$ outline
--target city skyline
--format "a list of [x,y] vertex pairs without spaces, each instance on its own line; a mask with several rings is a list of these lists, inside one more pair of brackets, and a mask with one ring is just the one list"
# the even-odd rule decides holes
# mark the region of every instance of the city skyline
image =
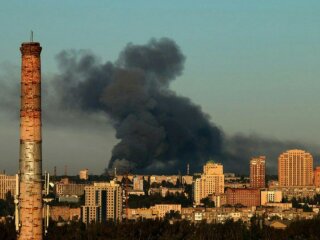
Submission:
[[[274,1],[260,4],[246,2],[243,7],[236,3],[221,3],[204,1],[193,9],[192,1],[188,1],[182,6],[173,6],[167,2],[152,6],[143,1],[138,4],[109,3],[105,5],[88,5],[82,2],[75,6],[70,1],[64,8],[32,2],[25,5],[23,9],[18,7],[17,2],[3,4],[1,19],[3,30],[7,33],[2,40],[1,70],[0,75],[2,91],[8,89],[3,86],[8,85],[10,91],[19,81],[19,58],[17,48],[23,40],[28,40],[29,29],[35,30],[35,39],[44,45],[43,62],[43,80],[47,80],[58,71],[54,56],[64,49],[89,49],[104,61],[115,61],[118,55],[128,42],[135,44],[145,44],[152,38],[169,37],[177,43],[186,57],[186,61],[183,74],[169,87],[179,94],[189,98],[211,116],[213,122],[223,129],[228,136],[239,132],[246,135],[254,134],[267,136],[267,140],[283,143],[288,140],[300,142],[314,157],[317,164],[319,152],[316,128],[320,116],[317,111],[318,96],[316,90],[318,85],[316,81],[319,71],[316,65],[318,57],[320,34],[316,31],[318,15],[316,10],[320,8],[319,4],[313,1],[307,5],[296,1],[286,1],[276,5]],[[62,166],[68,165],[70,173],[75,173],[79,169],[88,167],[86,161],[93,162],[93,173],[101,173],[109,161],[112,147],[117,143],[114,137],[115,133],[105,116],[91,115],[81,119],[77,116],[65,116],[70,121],[63,124],[62,112],[55,112],[56,119],[44,117],[44,169],[51,170],[55,166],[61,166],[58,171],[63,172]],[[14,111],[18,98],[18,93],[12,102],[5,93],[1,92],[1,151],[3,156],[1,169],[14,174],[18,168],[18,108]],[[273,172],[277,163],[277,157],[269,157],[267,146],[265,152],[253,153],[249,156],[260,154],[266,155]],[[132,20],[132,29],[125,27],[123,7],[128,11],[127,17]],[[52,23],[56,31],[47,31],[50,21],[56,18],[56,13],[61,17]],[[229,166],[238,160],[230,159],[222,164]],[[166,16],[167,20],[150,17],[157,14]],[[86,8],[96,13],[97,21]],[[50,105],[47,101],[45,112],[49,113]],[[141,20],[147,18],[153,20],[148,24]],[[76,162],[79,167],[72,169],[71,166]],[[294,98],[297,91],[302,98]],[[264,138],[253,138],[264,143]],[[188,28],[193,30],[195,34],[189,34]],[[143,33],[135,29],[147,29]],[[12,25],[5,24],[10,19]],[[86,24],[78,26],[81,21]],[[141,18],[135,19],[141,13]],[[18,14],[19,18],[12,18]],[[251,19],[257,20],[254,24]],[[53,12],[48,12],[49,7]],[[107,21],[114,19],[119,21]],[[167,24],[172,20],[173,24]]]

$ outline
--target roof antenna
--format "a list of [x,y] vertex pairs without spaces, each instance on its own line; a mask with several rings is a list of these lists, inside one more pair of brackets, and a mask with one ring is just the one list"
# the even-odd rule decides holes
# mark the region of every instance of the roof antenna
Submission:
[[33,42],[33,31],[31,30],[30,38],[30,42]]

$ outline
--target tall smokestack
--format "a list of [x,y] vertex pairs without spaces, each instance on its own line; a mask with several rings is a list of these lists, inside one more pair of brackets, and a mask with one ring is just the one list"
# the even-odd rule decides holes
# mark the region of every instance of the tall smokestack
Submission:
[[39,43],[35,42],[22,43],[20,50],[22,55],[21,80],[21,99],[20,122],[20,194],[19,198],[20,218],[20,230],[18,240],[42,240],[42,231],[43,227],[42,218],[42,185],[41,181],[42,171],[42,153],[41,120],[41,69],[40,54],[42,49]]

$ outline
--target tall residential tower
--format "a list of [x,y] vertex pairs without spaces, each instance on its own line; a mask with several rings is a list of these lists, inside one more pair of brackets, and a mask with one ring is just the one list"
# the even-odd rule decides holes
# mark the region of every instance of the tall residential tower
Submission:
[[293,150],[289,150],[281,154],[278,159],[278,171],[279,185],[283,187],[286,186],[313,186],[313,158],[311,154],[302,150],[294,149]]
[[250,160],[250,186],[253,188],[264,188],[265,186],[265,160],[266,160],[265,156],[258,156],[260,157],[255,157]]

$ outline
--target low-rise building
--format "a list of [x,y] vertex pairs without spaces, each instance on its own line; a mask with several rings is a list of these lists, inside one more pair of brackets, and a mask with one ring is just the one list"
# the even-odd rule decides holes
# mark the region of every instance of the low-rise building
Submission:
[[50,214],[50,218],[54,221],[79,221],[81,216],[81,211],[80,207],[76,208],[71,208],[68,206],[52,206],[49,208]]
[[164,180],[164,182],[169,182],[173,184],[174,185],[176,185],[177,181],[178,181],[179,177],[178,175],[151,175],[150,178],[150,186],[153,183],[161,184]]
[[225,191],[227,202],[227,204],[229,204],[233,206],[239,204],[249,207],[254,206],[260,206],[260,191],[259,189],[247,188],[227,188],[226,193]]
[[282,200],[282,192],[278,190],[262,190],[261,193],[261,205],[266,205],[268,203],[280,203]]
[[169,194],[180,194],[184,193],[184,188],[172,188],[160,187],[160,192],[162,197],[164,197]]
[[275,203],[265,203],[264,206],[268,207],[272,207],[282,210],[287,210],[292,208],[292,203],[284,203],[279,202]]
[[138,208],[136,209],[128,209],[128,219],[131,220],[148,219],[152,219],[154,220],[159,217],[158,216],[157,212],[154,209],[150,208]]
[[157,215],[159,218],[163,218],[164,217],[166,213],[170,213],[172,211],[181,213],[181,204],[155,204],[155,206],[152,206],[151,209],[153,209],[156,213],[157,211]]
[[194,176],[184,175],[186,176],[182,176],[182,184],[192,185],[193,177]]
[[145,192],[140,190],[128,190],[128,195],[134,195],[141,196],[145,195]]
[[277,190],[282,192],[282,197],[287,199],[290,200],[294,197],[297,199],[298,198],[313,198],[317,193],[317,188],[314,186],[306,186],[302,187],[278,187],[268,188],[271,190]]
[[213,194],[208,197],[215,203],[215,207],[220,207],[228,203],[227,202],[226,194]]
[[81,184],[73,183],[67,182],[69,183],[61,182],[60,182],[55,185],[55,192],[57,196],[73,195],[80,196],[84,194],[84,190],[87,185],[88,187],[88,184]]

